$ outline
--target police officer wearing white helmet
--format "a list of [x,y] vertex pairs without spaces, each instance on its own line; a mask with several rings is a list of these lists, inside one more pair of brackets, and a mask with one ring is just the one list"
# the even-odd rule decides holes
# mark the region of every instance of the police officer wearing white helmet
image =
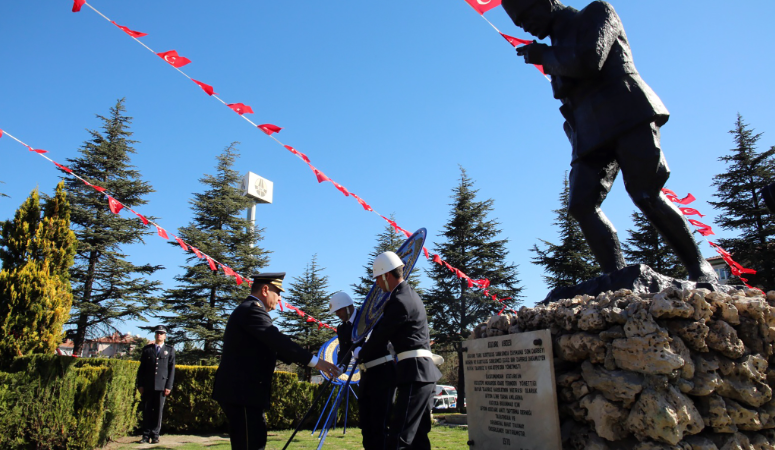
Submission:
[[[394,359],[389,352],[386,344],[382,345],[379,358],[373,358],[360,365],[361,371],[361,377],[358,397],[363,446],[365,450],[384,450],[387,437],[387,424],[395,391],[395,380],[396,372]],[[337,333],[339,341],[339,351],[337,362],[340,366],[346,366],[350,361],[352,354],[352,330],[357,312],[349,295],[343,292],[337,292],[330,299],[331,309],[343,322],[337,329]]]
[[381,357],[389,341],[397,354],[396,375],[395,379],[397,388],[396,397],[388,427],[389,432],[385,450],[405,449],[430,450],[431,446],[428,437],[431,426],[429,403],[435,388],[435,384],[441,377],[441,373],[434,364],[430,347],[429,327],[424,305],[418,295],[403,278],[403,261],[393,252],[384,252],[376,257],[373,264],[373,276],[379,288],[391,294],[385,304],[382,317],[373,329],[370,337],[357,354],[361,361],[368,361]]

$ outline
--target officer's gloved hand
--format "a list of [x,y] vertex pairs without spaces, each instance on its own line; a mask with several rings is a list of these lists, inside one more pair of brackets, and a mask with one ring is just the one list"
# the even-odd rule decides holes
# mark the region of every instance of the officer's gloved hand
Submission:
[[544,52],[548,50],[549,46],[545,44],[534,43],[521,46],[516,49],[518,56],[524,56],[525,63],[529,64],[542,65]]
[[361,347],[362,346],[357,346],[353,352],[353,358],[357,360],[358,358],[359,360],[359,354]]

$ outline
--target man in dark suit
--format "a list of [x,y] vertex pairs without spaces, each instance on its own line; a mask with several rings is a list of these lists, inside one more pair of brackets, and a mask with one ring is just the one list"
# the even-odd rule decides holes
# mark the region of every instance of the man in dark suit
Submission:
[[264,412],[270,405],[271,384],[277,358],[285,362],[314,367],[334,377],[341,374],[337,367],[314,356],[279,331],[273,324],[269,314],[281,300],[282,284],[285,273],[262,273],[254,276],[250,294],[231,314],[225,329],[221,361],[215,376],[212,398],[218,401],[229,422],[229,432],[232,449],[247,450],[260,450],[266,448],[267,432]]
[[713,281],[717,278],[710,265],[702,256],[685,219],[675,205],[667,199],[661,191],[670,173],[660,146],[660,127],[668,121],[669,113],[657,95],[641,78],[634,65],[629,43],[620,19],[610,4],[596,0],[580,11],[563,5],[557,0],[503,0],[502,5],[515,24],[540,39],[551,37],[551,45],[535,43],[517,48],[517,54],[524,57],[526,63],[543,65],[544,72],[550,75],[554,97],[562,101],[561,112],[565,119],[564,128],[572,146],[573,154],[571,162],[569,212],[579,223],[587,242],[604,273],[610,273],[626,267],[616,231],[600,208],[621,168],[628,195],[672,248],[686,267],[692,281]]
[[[381,356],[368,360],[364,363],[360,364],[361,374],[358,397],[363,446],[365,450],[383,450],[387,437],[387,426],[395,390],[396,369],[393,357],[390,353],[386,342],[381,348]],[[337,362],[340,367],[348,365],[352,356],[352,332],[356,311],[349,295],[343,292],[338,292],[331,297],[330,301],[332,310],[342,322],[337,331],[339,342],[339,351]]]
[[148,345],[143,348],[136,378],[136,386],[142,397],[142,405],[143,415],[141,443],[159,443],[159,436],[162,418],[162,412],[166,397],[170,395],[174,383],[175,369],[175,348],[165,344],[167,330],[163,325],[154,327],[155,339],[154,343]]
[[405,449],[430,450],[431,446],[427,436],[431,426],[431,419],[429,403],[434,391],[436,382],[441,378],[441,374],[434,364],[430,347],[429,327],[425,309],[420,298],[403,277],[403,262],[394,252],[385,252],[376,257],[373,264],[373,275],[379,288],[391,294],[385,304],[382,317],[372,331],[370,336],[356,356],[363,361],[372,361],[383,357],[388,342],[392,343],[398,361],[396,367],[396,397],[388,427],[388,437],[385,450]]

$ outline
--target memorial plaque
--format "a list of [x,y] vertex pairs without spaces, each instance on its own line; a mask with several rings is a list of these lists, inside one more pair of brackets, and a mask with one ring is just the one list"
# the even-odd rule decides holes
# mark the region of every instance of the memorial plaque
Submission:
[[467,349],[464,355],[466,397],[468,417],[469,447],[475,449],[562,450],[553,363],[551,335],[548,330],[538,331],[465,341],[464,345]]

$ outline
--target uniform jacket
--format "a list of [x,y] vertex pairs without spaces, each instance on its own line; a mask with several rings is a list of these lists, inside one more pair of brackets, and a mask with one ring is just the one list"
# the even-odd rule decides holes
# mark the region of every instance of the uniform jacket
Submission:
[[655,92],[642,80],[635,67],[627,37],[619,17],[610,4],[602,1],[595,1],[580,11],[568,6],[554,14],[550,35],[552,45],[543,54],[543,67],[545,72],[551,76],[554,97],[562,100],[561,111],[566,120],[564,127],[573,148],[573,160],[583,157],[640,124],[654,122],[660,126],[667,122],[669,113]]
[[250,296],[234,310],[229,319],[225,330],[221,360],[219,367],[216,372],[212,397],[216,401],[230,404],[269,408],[272,377],[277,358],[289,364],[307,365],[311,360],[313,355],[283,334],[272,324],[272,320],[260,301],[254,297]]
[[353,322],[347,321],[337,327],[337,334],[339,345],[339,349],[337,359],[337,365],[348,365],[352,355],[352,336]]
[[[425,308],[419,297],[405,280],[394,289],[385,305],[382,316],[372,331],[370,336],[360,351],[359,358],[365,362],[378,358],[387,354],[387,343],[391,342],[397,355],[408,350],[424,349],[430,350],[429,328]],[[441,378],[441,374],[430,358],[424,357],[417,358],[407,358],[397,363],[396,368],[396,380],[397,384],[416,382],[435,382]]]
[[155,342],[144,347],[141,354],[140,365],[138,369],[136,380],[136,387],[141,387],[146,391],[162,391],[166,389],[172,390],[174,382],[175,372],[175,348],[166,344],[162,346],[157,356]]

